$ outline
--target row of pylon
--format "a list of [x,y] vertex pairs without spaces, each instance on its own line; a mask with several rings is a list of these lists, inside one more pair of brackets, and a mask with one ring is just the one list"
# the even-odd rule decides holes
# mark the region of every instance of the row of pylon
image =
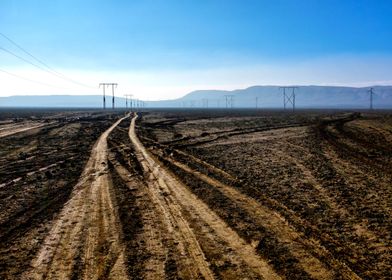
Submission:
[[[283,90],[283,102],[284,110],[286,110],[288,105],[292,104],[292,109],[294,112],[295,108],[296,96],[295,90],[300,87],[294,86],[285,86],[279,88]],[[115,104],[114,89],[117,88],[118,83],[100,83],[99,86],[103,88],[103,109],[106,109],[106,101],[105,88],[112,86],[112,109],[115,109]],[[125,95],[126,103],[126,108],[128,108],[128,97],[129,99],[129,104],[131,109],[136,108],[145,107],[145,102],[137,99],[131,99],[132,95]],[[234,95],[225,95],[226,108],[234,108]],[[373,108],[373,101],[374,89],[370,87],[369,91],[370,97],[370,110],[374,109]],[[204,108],[208,108],[208,99],[202,99],[203,105]],[[256,108],[258,108],[258,97],[256,97]],[[193,106],[191,100],[191,108]],[[182,105],[185,107],[185,104]],[[291,88],[291,92],[289,91]]]
[[[115,109],[115,100],[114,89],[117,88],[118,84],[116,83],[100,83],[99,86],[103,88],[103,109],[106,109],[106,97],[105,88],[112,86],[112,109]],[[128,110],[128,104],[131,109],[134,108],[138,108],[145,107],[145,102],[137,99],[134,99],[130,98],[134,95],[131,95],[127,94],[129,95],[124,95],[125,97],[126,103],[126,107]]]

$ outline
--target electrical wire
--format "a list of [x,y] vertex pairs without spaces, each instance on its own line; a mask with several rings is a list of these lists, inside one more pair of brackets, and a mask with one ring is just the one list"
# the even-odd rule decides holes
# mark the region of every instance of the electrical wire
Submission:
[[41,60],[39,59],[35,56],[22,47],[14,41],[4,34],[0,32],[0,36],[4,37],[6,39],[20,50],[31,57],[36,61],[50,70],[59,74],[62,74],[60,73],[59,73],[53,69]]
[[35,60],[35,61],[44,66],[45,67],[43,67],[24,58],[18,55],[13,52],[2,47],[0,47],[0,49],[10,54],[19,59],[23,60],[23,61],[32,65],[44,71],[57,77],[67,81],[78,85],[81,86],[89,88],[94,88],[96,87],[92,87],[85,84],[72,79],[55,70],[42,61],[15,42],[7,36],[0,32],[0,35],[3,37],[15,46],[20,50]]
[[51,72],[50,72],[46,69],[26,59],[18,55],[13,52],[6,49],[0,46],[0,49],[9,54],[29,64],[35,67],[39,68],[39,69],[51,74]]
[[14,77],[27,81],[38,84],[54,88],[60,89],[64,89],[68,90],[68,89],[49,84],[34,80],[18,75],[7,71],[6,70],[0,69],[0,72],[2,72]]

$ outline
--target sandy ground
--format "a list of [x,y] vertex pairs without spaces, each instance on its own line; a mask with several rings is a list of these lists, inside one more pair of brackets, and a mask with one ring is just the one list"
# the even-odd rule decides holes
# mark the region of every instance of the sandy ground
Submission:
[[22,278],[29,279],[69,279],[76,275],[82,279],[127,279],[124,263],[124,251],[121,240],[121,229],[119,224],[118,215],[115,211],[109,189],[113,187],[108,174],[107,163],[107,138],[110,133],[124,118],[116,122],[102,134],[92,150],[91,156],[84,171],[69,200],[63,209],[38,254],[32,262],[33,269]]
[[232,253],[230,261],[239,266],[247,266],[245,271],[233,271],[228,273],[233,275],[238,273],[238,277],[243,277],[248,273],[247,270],[264,279],[279,279],[279,277],[271,268],[266,261],[261,259],[256,253],[254,249],[237,235],[233,230],[210,209],[164,168],[154,158],[144,147],[140,142],[135,134],[134,125],[136,118],[134,118],[132,122],[129,135],[134,145],[139,159],[145,171],[150,174],[149,182],[151,191],[151,195],[158,204],[164,213],[170,230],[176,237],[178,243],[182,250],[184,255],[188,257],[187,261],[190,269],[190,278],[195,278],[200,273],[205,279],[214,279],[213,275],[205,261],[205,256],[189,223],[182,213],[187,211],[191,217],[193,223],[198,223],[202,231],[211,234],[211,239],[217,242],[215,250],[219,252],[222,241]]
[[54,123],[41,123],[27,122],[24,122],[20,123],[14,123],[2,125],[0,127],[0,138],[12,135],[34,129],[42,127],[49,125]]
[[[320,120],[309,113],[305,115],[235,116],[230,123],[221,118],[187,115],[167,118],[165,114],[98,115],[80,122],[77,115],[67,122],[4,136],[0,142],[3,149],[0,170],[4,175],[0,184],[0,278],[9,279],[389,279],[391,269],[391,182],[390,167],[392,151],[390,147],[392,122],[388,117],[361,119],[358,115],[344,114],[332,118],[325,116]],[[64,139],[62,150],[56,144],[59,139]],[[11,150],[8,143],[15,143]]]

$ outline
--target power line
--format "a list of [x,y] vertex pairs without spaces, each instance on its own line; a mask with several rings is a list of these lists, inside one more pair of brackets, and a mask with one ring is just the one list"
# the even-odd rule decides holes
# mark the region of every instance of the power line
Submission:
[[2,69],[0,69],[0,72],[2,72],[14,77],[27,81],[34,83],[40,84],[46,86],[55,88],[60,89],[66,89],[64,88],[49,84],[34,80],[18,75],[7,71]]
[[2,47],[0,47],[2,50],[38,68],[57,77],[67,81],[78,85],[81,86],[89,88],[95,88],[74,80],[70,78],[55,70],[42,61],[15,42],[12,40],[7,36],[0,32],[0,35],[6,39],[20,50],[32,58],[37,62],[45,67],[45,68],[41,67],[41,66],[26,59]]
[[[0,49],[9,54],[31,65],[37,68],[50,74],[55,75],[55,76],[64,80],[71,81],[71,80],[64,78],[57,74],[52,71],[48,70],[41,66],[22,57],[15,53],[2,47],[0,47]],[[78,86],[82,85],[82,86],[91,88],[93,88],[88,86],[77,82],[71,82],[80,85]]]
[[14,45],[20,50],[31,57],[36,61],[52,71],[56,72],[55,70],[50,67],[45,63],[29,52],[14,41],[12,40],[7,36],[0,32],[0,35],[6,39]]
[[18,55],[13,52],[2,47],[0,47],[0,49],[9,54],[23,61],[40,69],[46,72],[51,74],[51,72],[44,68],[24,58]]

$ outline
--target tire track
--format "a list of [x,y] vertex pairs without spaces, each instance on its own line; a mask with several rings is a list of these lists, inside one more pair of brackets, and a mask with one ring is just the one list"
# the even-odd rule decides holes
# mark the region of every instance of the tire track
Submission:
[[[0,128],[0,138],[6,137],[23,132],[24,132],[35,129],[40,128],[54,124],[53,122],[51,123],[31,124],[19,124],[12,126],[4,128]],[[29,125],[31,126],[26,126]]]
[[[344,262],[333,257],[331,253],[314,238],[305,239],[301,236],[302,234],[289,226],[283,217],[282,217],[274,211],[262,205],[250,196],[242,193],[230,185],[230,183],[224,183],[221,178],[212,177],[211,174],[222,173],[223,177],[228,178],[225,171],[219,172],[220,169],[204,161],[182,151],[175,150],[178,154],[186,156],[190,159],[191,164],[189,165],[184,161],[175,160],[175,153],[173,157],[164,157],[168,162],[188,174],[206,183],[210,186],[217,188],[221,193],[237,204],[249,214],[254,220],[272,231],[277,238],[284,244],[290,244],[290,250],[307,273],[316,279],[333,279],[333,273],[328,267],[334,268],[345,279],[359,279],[359,276],[348,266]],[[273,149],[273,152],[299,168],[303,175],[303,179],[307,179],[317,191],[321,198],[339,212],[349,215],[346,209],[342,209],[338,204],[321,186],[313,176],[309,170],[297,160],[289,155],[288,151],[281,151],[281,145],[279,149]],[[196,163],[208,169],[201,171],[192,164]],[[285,140],[281,144],[293,145]]]
[[246,265],[248,270],[264,279],[280,279],[267,262],[257,255],[254,248],[243,240],[222,220],[204,203],[195,196],[187,187],[182,184],[169,172],[161,166],[145,148],[136,136],[135,127],[136,115],[132,120],[129,132],[129,136],[135,147],[137,156],[144,170],[149,176],[148,182],[152,196],[157,204],[161,207],[173,235],[177,237],[180,242],[182,249],[191,261],[190,264],[193,268],[193,274],[197,276],[199,272],[205,279],[215,279],[205,258],[204,254],[198,241],[183,213],[186,212],[190,214],[192,218],[192,223],[200,223],[205,232],[210,232],[225,243],[225,246],[229,247],[236,258]]
[[[186,172],[191,174],[210,185],[217,188],[225,195],[235,202],[243,209],[244,209],[258,221],[271,230],[282,243],[286,244],[290,244],[291,253],[295,256],[304,270],[315,279],[334,279],[334,274],[322,262],[312,255],[311,250],[317,251],[320,254],[325,254],[324,249],[317,246],[309,241],[302,240],[301,236],[287,225],[284,219],[275,212],[263,206],[258,202],[252,198],[217,180],[190,168],[184,164],[171,159],[166,159],[173,164]],[[345,268],[345,276],[349,279],[360,279],[349,269]],[[338,268],[341,270],[342,266]]]
[[[162,241],[163,232],[160,232],[159,217],[155,211],[154,206],[145,209],[141,213],[143,221],[143,229],[141,235],[147,251],[148,258],[144,260],[143,279],[165,279],[165,267],[166,249]],[[121,164],[113,159],[115,170],[122,180],[131,191],[136,191],[140,197],[140,200],[144,199],[146,202],[139,201],[139,203],[144,203],[147,205],[151,204],[147,193],[146,196],[145,190],[139,185],[144,183],[139,181]]]
[[101,135],[92,150],[90,158],[69,200],[65,205],[43,245],[31,263],[32,269],[24,275],[22,279],[71,279],[74,275],[81,279],[128,279],[126,268],[124,264],[124,247],[121,241],[121,228],[117,212],[113,205],[113,199],[110,193],[112,185],[107,166],[107,137],[120,122],[130,116],[125,116],[117,121]]
[[179,154],[186,157],[190,158],[193,161],[205,167],[215,173],[217,173],[221,176],[231,181],[235,182],[238,180],[237,179],[225,171],[217,167],[190,154],[185,152],[178,149],[175,149],[174,151]]

